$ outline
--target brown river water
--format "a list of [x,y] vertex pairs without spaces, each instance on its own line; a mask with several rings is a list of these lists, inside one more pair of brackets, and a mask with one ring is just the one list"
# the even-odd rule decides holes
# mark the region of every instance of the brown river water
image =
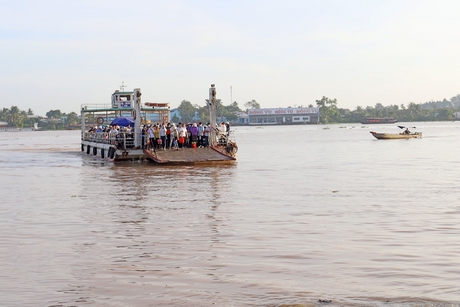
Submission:
[[422,139],[398,140],[375,140],[368,131],[398,132],[396,125],[364,126],[360,124],[299,126],[234,127],[239,148],[237,161],[225,164],[161,166],[146,162],[111,163],[80,152],[80,131],[0,132],[0,306],[98,306],[102,307],[199,306],[460,306],[460,122],[437,123],[409,123],[424,135]]

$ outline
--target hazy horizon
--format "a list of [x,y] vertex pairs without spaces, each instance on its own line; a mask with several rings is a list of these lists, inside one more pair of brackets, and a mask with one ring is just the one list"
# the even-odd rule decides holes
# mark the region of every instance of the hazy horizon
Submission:
[[218,96],[225,106],[236,100],[242,109],[245,102],[255,99],[263,108],[316,105],[315,101],[325,96],[338,101],[338,107],[353,110],[358,106],[397,105],[450,99],[460,93],[457,85],[460,75],[458,55],[460,21],[456,15],[460,8],[460,2],[443,0],[439,1],[284,1],[279,3],[259,1],[143,1],[40,1],[22,0],[4,3],[0,8],[3,18],[0,33],[2,45],[1,88],[8,93],[1,106],[9,108],[14,105],[24,110],[31,108],[38,116],[56,108],[66,113],[78,111],[83,103],[109,103],[111,94],[124,82],[127,90],[141,88],[144,102],[167,102],[175,109],[183,99],[202,107],[210,84],[216,84]]

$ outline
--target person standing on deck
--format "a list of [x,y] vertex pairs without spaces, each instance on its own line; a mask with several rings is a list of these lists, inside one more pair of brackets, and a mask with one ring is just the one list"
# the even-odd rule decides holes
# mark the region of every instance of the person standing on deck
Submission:
[[171,124],[168,122],[166,126],[166,149],[169,149],[170,148],[171,140]]
[[160,146],[158,141],[160,138],[160,131],[159,124],[156,124],[154,130],[154,138],[155,136],[154,148],[158,148],[158,150]]
[[159,147],[165,150],[166,142],[166,128],[164,124],[165,123],[161,124],[159,131],[159,133],[161,141],[161,145]]
[[110,131],[109,134],[110,143],[113,145],[116,145],[116,138],[119,132],[116,128],[115,124]]
[[227,135],[227,130],[224,122],[221,122],[221,123],[218,128],[218,142],[221,144],[225,143],[225,138],[223,137]]
[[185,143],[185,140],[187,136],[187,130],[185,126],[185,124],[181,124],[179,123],[178,133],[179,135],[179,148],[183,148]]
[[202,124],[202,122],[199,122],[197,127],[198,131],[198,138],[197,145],[198,147],[202,147],[204,146],[203,144],[204,128]]
[[145,127],[142,127],[141,132],[141,147],[142,149],[146,148],[146,142],[148,133],[147,130],[147,126],[143,126]]
[[152,126],[150,125],[148,125],[149,142],[150,143],[148,147],[150,149],[154,148],[153,145],[154,147],[155,139],[154,130]]
[[196,123],[192,123],[194,124],[190,126],[190,147],[193,147],[193,143],[195,143],[195,147],[197,144],[198,134],[198,130],[197,125]]
[[170,143],[169,148],[178,150],[177,149],[178,147],[178,131],[175,125],[176,124],[172,124],[170,128]]
[[190,129],[192,125],[193,124],[188,123],[186,126],[186,130],[187,132],[185,142],[185,146],[187,147],[191,147],[191,134]]
[[210,123],[207,123],[204,127],[203,145],[205,147],[209,147],[209,135],[210,137],[212,127],[211,127]]

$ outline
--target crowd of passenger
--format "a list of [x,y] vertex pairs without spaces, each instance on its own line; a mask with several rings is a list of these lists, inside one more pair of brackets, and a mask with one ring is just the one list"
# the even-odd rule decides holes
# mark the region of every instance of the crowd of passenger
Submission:
[[[166,123],[147,124],[140,127],[142,143],[142,148],[153,150],[168,150],[166,149],[178,150],[182,148],[202,148],[209,147],[209,138],[213,129],[210,123],[205,124],[199,123],[178,123],[177,125],[173,123]],[[134,140],[135,128],[130,126],[122,127],[117,125],[111,126],[109,125],[104,127],[99,125],[92,127],[88,131],[90,138],[97,139],[106,140],[120,148],[125,148],[134,147]],[[222,122],[216,127],[217,141],[221,143],[225,143],[230,131],[230,124]]]
[[[213,129],[210,123],[204,124],[202,122],[185,124],[180,122],[177,124],[171,123],[163,124],[165,123],[149,124],[144,126],[141,133],[145,148],[152,150],[168,150],[166,149],[178,150],[181,148],[202,148],[209,147],[209,138]],[[228,123],[221,123],[218,127],[218,133],[221,137],[228,136],[228,132],[230,131],[230,127]]]

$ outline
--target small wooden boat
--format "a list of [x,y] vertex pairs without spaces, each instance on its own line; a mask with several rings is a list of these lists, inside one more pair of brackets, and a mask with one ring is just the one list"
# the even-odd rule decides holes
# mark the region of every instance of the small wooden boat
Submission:
[[420,132],[408,133],[410,134],[404,133],[395,134],[387,133],[379,133],[371,131],[370,132],[375,138],[380,139],[403,139],[418,138],[422,138],[422,133]]

